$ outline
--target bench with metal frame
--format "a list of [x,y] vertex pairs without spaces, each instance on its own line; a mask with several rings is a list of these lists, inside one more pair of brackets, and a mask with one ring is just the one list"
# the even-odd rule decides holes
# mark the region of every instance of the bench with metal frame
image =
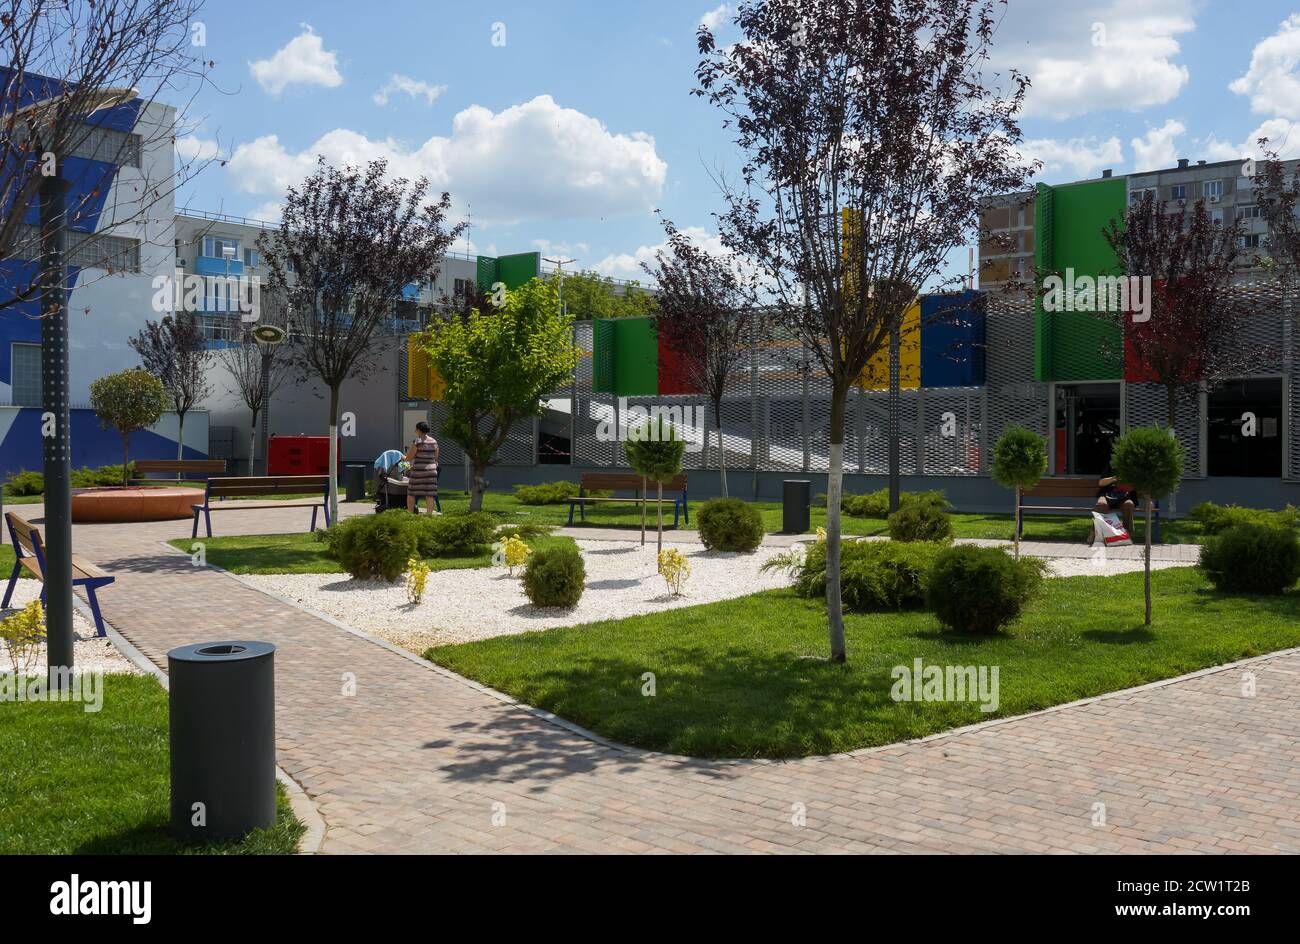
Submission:
[[[1033,488],[1020,492],[1016,518],[1017,537],[1023,536],[1024,511],[1090,514],[1096,510],[1096,502],[1102,489],[1098,477],[1060,476],[1043,477]],[[1153,502],[1152,542],[1159,543],[1160,535],[1159,502]],[[1030,503],[1026,499],[1036,499],[1040,501],[1072,501],[1076,499],[1089,499],[1088,505],[1080,505]],[[1135,501],[1135,517],[1139,503]]]
[[[599,503],[649,504],[654,503],[672,503],[674,511],[673,526],[677,526],[680,516],[689,525],[687,477],[686,473],[680,473],[664,486],[665,490],[676,490],[681,493],[675,497],[647,498],[642,487],[648,485],[641,476],[633,473],[583,473],[580,477],[580,488],[578,496],[568,499],[569,507],[568,524],[572,525],[575,507],[579,510],[581,519],[585,521],[585,510],[587,505]],[[588,490],[633,491],[637,493],[637,498],[624,498],[586,495]]]
[[[17,582],[23,569],[29,570],[42,584],[40,599],[43,606],[47,597],[44,585],[46,564],[44,545],[39,529],[10,511],[4,515],[13,544],[16,560],[0,608],[8,608]],[[93,616],[98,637],[107,636],[96,593],[98,589],[114,582],[116,578],[74,554],[71,559],[72,566],[73,586],[84,588]]]
[[203,459],[201,460],[134,460],[133,465],[133,474],[130,479],[132,483],[159,481],[147,478],[151,475],[166,475],[179,476],[183,479],[200,478],[206,479],[215,475],[220,476],[226,472],[226,461],[219,459]]
[[[318,512],[323,510],[326,528],[330,525],[329,499],[329,476],[325,475],[294,476],[218,477],[208,479],[203,503],[191,505],[194,514],[192,536],[196,538],[200,514],[204,517],[207,537],[212,537],[210,513],[214,511],[237,510],[262,510],[292,507],[312,507],[311,532],[316,530]],[[322,498],[277,500],[263,502],[213,505],[213,498],[223,503],[226,499],[305,494],[320,490]]]

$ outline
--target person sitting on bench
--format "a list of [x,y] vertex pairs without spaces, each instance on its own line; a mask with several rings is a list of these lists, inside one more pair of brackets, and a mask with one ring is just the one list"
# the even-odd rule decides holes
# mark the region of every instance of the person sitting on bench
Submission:
[[[1138,498],[1137,492],[1117,479],[1108,463],[1098,483],[1097,500],[1094,509],[1098,514],[1119,511],[1125,528],[1132,536],[1134,512]],[[1089,543],[1091,544],[1095,538],[1095,529]]]

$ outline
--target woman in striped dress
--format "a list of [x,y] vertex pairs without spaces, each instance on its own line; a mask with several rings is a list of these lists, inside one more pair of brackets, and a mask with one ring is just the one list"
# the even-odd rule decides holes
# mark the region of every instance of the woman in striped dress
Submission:
[[427,514],[435,514],[435,501],[437,493],[439,446],[436,440],[430,435],[430,428],[427,423],[421,421],[416,424],[417,436],[404,458],[411,464],[407,496],[407,507],[409,512],[415,513],[418,498],[425,497]]

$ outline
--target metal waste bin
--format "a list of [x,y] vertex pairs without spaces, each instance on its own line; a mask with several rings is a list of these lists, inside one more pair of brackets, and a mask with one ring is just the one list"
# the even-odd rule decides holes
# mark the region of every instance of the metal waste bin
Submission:
[[217,641],[184,646],[168,651],[170,723],[171,829],[178,838],[195,841],[237,838],[255,828],[273,826],[276,817],[274,699],[274,645],[256,641]]
[[782,532],[801,534],[808,532],[810,525],[811,482],[807,480],[783,480]]
[[348,464],[344,468],[345,502],[365,501],[365,483],[367,466],[359,464]]

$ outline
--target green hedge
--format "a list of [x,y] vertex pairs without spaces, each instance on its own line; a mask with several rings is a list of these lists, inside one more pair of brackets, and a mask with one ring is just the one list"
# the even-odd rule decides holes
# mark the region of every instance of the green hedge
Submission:
[[1193,507],[1189,512],[1190,517],[1198,521],[1206,534],[1219,534],[1233,527],[1246,524],[1261,525],[1293,530],[1300,526],[1300,508],[1289,504],[1281,511],[1241,507],[1237,505],[1220,505],[1210,502],[1205,502]]
[[[857,495],[847,494],[842,497],[841,506],[843,512],[853,517],[886,518],[889,514],[889,496],[888,489],[882,489],[875,492]],[[941,490],[919,492],[900,492],[900,509],[915,505],[933,506],[945,511],[950,508],[945,493]]]
[[1300,577],[1300,544],[1294,531],[1269,525],[1251,523],[1234,526],[1209,539],[1201,549],[1199,565],[1216,588],[1223,591],[1278,594],[1294,586]]
[[[898,543],[887,541],[851,541],[841,543],[841,598],[846,609],[852,612],[865,612],[919,608],[924,604],[928,573],[943,548],[942,544],[922,542]],[[794,590],[798,595],[809,598],[824,597],[826,590],[826,543],[817,542],[809,545],[801,558],[795,554],[776,559],[776,566],[791,566],[795,579]]]

